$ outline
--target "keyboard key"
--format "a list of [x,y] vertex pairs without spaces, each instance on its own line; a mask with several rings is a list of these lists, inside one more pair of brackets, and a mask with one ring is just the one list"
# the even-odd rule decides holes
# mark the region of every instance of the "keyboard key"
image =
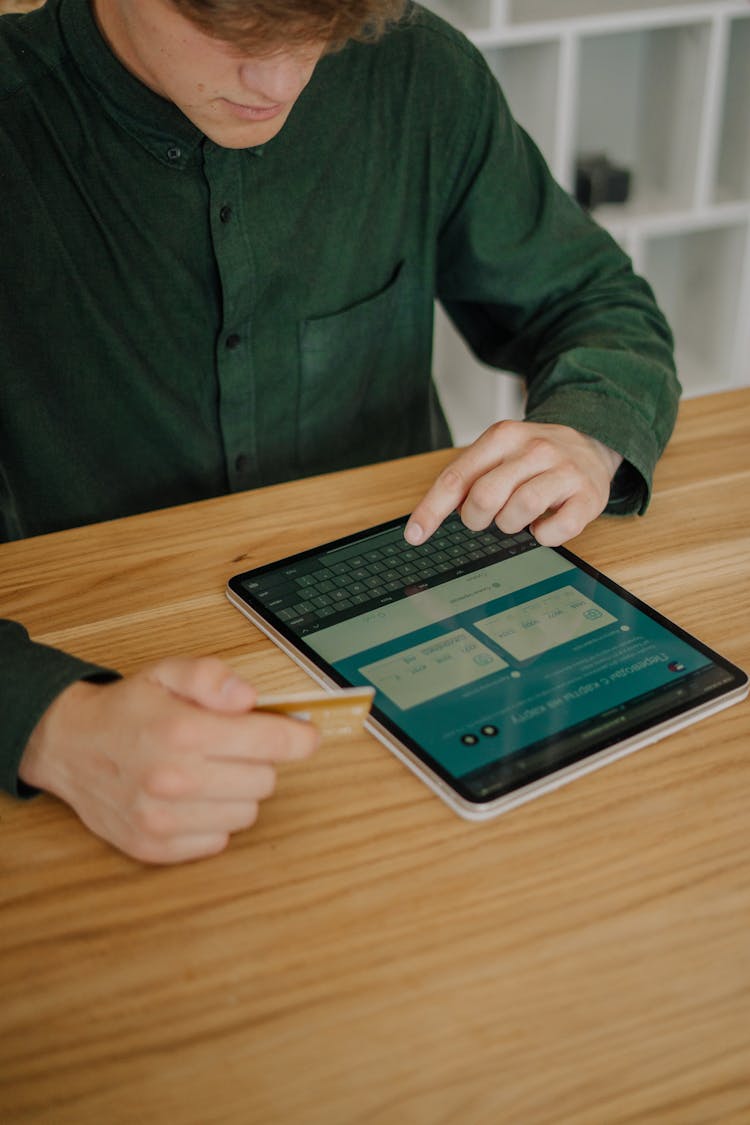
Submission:
[[316,577],[311,573],[305,573],[296,578],[296,583],[297,587],[303,588],[316,585]]
[[314,606],[319,609],[326,609],[335,604],[332,598],[327,595],[318,595],[310,599]]

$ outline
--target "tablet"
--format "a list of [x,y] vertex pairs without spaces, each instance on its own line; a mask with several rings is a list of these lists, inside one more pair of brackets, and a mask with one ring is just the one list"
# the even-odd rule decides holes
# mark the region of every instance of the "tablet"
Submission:
[[635,750],[745,697],[749,680],[744,672],[566,549],[540,546],[529,531],[508,536],[494,527],[473,534],[453,514],[424,545],[413,547],[403,539],[406,516],[238,575],[228,582],[228,599],[321,684],[335,689],[370,685],[376,690],[371,715],[364,725],[458,813],[473,820],[488,818]]

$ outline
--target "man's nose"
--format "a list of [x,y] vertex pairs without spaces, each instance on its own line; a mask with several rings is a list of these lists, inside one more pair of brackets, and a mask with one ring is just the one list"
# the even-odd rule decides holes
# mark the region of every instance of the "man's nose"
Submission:
[[276,58],[259,62],[255,61],[244,63],[240,69],[240,79],[244,87],[251,93],[261,97],[269,104],[293,102],[308,82],[315,64],[291,58],[280,59]]

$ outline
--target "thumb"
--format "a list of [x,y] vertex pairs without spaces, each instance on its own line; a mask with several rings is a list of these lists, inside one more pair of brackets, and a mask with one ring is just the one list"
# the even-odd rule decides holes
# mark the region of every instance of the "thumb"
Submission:
[[161,661],[147,671],[146,676],[149,681],[167,689],[173,694],[207,709],[232,714],[239,714],[251,710],[258,694],[249,683],[237,675],[230,666],[217,657],[196,658],[172,658]]

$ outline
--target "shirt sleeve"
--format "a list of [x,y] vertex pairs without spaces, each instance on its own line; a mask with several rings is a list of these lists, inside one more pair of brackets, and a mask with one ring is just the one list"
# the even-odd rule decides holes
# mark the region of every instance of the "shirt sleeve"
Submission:
[[117,673],[84,661],[54,648],[31,641],[26,630],[20,624],[7,620],[0,620],[0,713],[4,717],[0,734],[0,788],[15,797],[28,797],[38,792],[18,778],[19,763],[27,742],[41,716],[62,690],[80,679],[107,681],[117,678]]
[[537,148],[513,118],[493,76],[476,61],[473,88],[475,128],[462,154],[462,170],[456,177],[439,240],[437,293],[450,317],[478,358],[494,367],[522,374],[527,384],[526,418],[533,421],[565,424],[602,441],[625,459],[613,482],[607,511],[625,514],[645,511],[649,501],[654,467],[674,428],[680,391],[674,364],[672,334],[647,282],[634,273],[629,258],[554,180]]

